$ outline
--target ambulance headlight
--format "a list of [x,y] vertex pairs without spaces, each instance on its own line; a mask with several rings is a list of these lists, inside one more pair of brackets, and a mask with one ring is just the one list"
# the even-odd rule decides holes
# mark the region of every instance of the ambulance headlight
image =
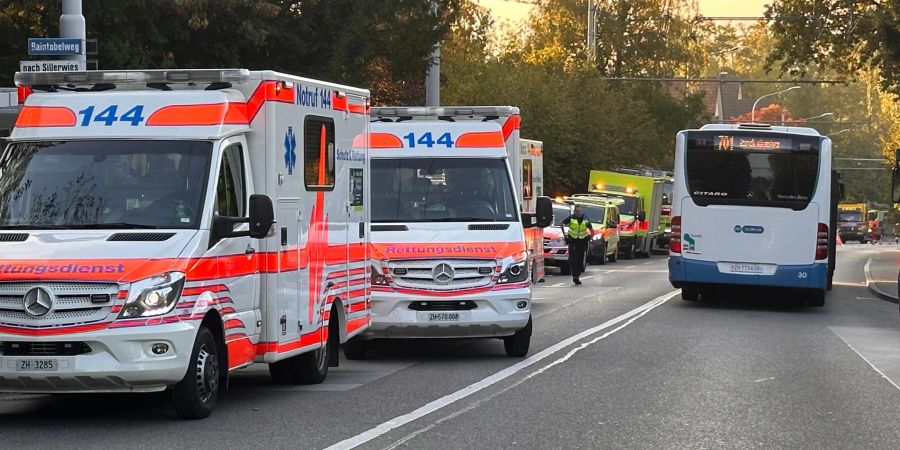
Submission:
[[504,270],[501,274],[498,281],[498,284],[516,283],[525,281],[528,279],[527,260],[513,262],[505,271]]
[[595,234],[592,236],[592,240],[596,241],[598,240],[602,240],[603,237],[602,234]]
[[131,284],[127,301],[120,314],[119,318],[130,318],[155,316],[167,314],[174,308],[181,295],[185,280],[184,274],[180,272],[170,272],[144,279]]
[[553,246],[559,247],[563,247],[567,245],[566,244],[565,237],[556,237],[552,242]]

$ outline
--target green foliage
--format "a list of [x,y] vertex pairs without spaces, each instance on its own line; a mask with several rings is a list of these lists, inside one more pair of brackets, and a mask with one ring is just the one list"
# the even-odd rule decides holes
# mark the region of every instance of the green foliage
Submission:
[[[269,69],[373,88],[374,101],[418,103],[424,97],[423,76],[433,43],[439,41],[450,29],[444,24],[455,22],[460,0],[440,0],[441,18],[433,16],[430,0],[300,0],[85,0],[83,5],[88,37],[98,38],[101,68],[159,68],[244,67],[252,69]],[[10,85],[19,60],[26,58],[26,38],[57,35],[60,1],[8,0],[0,8],[0,35],[10,47],[0,58],[0,85]]]
[[770,67],[778,67],[782,72],[794,75],[803,75],[813,70],[832,69],[841,75],[851,77],[860,71],[871,67],[877,69],[882,88],[895,94],[900,94],[900,57],[897,50],[900,46],[900,2],[894,1],[866,0],[849,1],[843,0],[780,0],[773,3],[766,13],[766,17],[772,20],[771,27],[777,42],[768,60]]
[[[577,23],[584,15],[578,1],[554,1],[543,3],[531,22],[544,24],[519,42],[512,37],[500,53],[492,53],[489,45],[471,38],[471,29],[456,28],[443,48],[445,86],[441,95],[447,104],[508,104],[520,107],[522,118],[521,137],[543,141],[545,146],[544,158],[545,192],[551,195],[577,193],[586,191],[590,170],[634,166],[672,167],[675,135],[679,130],[702,124],[704,113],[701,99],[695,96],[676,101],[662,84],[610,81],[585,61],[583,33],[579,35]],[[483,17],[484,11],[470,4],[468,14]]]

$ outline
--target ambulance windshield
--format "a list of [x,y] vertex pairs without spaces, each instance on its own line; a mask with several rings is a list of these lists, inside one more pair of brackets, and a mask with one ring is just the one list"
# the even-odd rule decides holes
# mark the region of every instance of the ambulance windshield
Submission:
[[212,146],[210,142],[172,141],[98,140],[88,141],[11,143],[0,157],[0,229],[43,229],[195,228],[199,226]]
[[518,220],[518,211],[505,163],[502,159],[470,158],[436,158],[432,159],[372,159],[372,178],[375,182],[372,192],[372,222],[510,222]]

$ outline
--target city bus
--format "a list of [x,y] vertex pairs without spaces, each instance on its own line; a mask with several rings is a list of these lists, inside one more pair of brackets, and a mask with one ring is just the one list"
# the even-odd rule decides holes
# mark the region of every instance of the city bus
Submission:
[[810,128],[757,125],[710,124],[698,129],[681,131],[677,136],[676,145],[669,269],[670,282],[682,291],[683,300],[694,301],[722,288],[755,286],[788,289],[804,297],[810,306],[823,306],[830,283],[834,234],[833,205],[839,195],[833,190],[831,166],[831,140]]

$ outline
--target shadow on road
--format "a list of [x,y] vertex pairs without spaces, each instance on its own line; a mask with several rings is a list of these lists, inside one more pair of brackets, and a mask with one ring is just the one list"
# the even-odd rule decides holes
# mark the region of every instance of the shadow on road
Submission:
[[[805,292],[781,289],[741,288],[740,290],[732,289],[726,289],[705,293],[701,296],[699,301],[684,301],[679,297],[675,298],[680,301],[674,304],[682,307],[728,310],[757,311],[788,312],[797,313],[811,313],[822,312],[822,308],[806,306],[809,294]],[[826,296],[826,304],[830,296]]]

